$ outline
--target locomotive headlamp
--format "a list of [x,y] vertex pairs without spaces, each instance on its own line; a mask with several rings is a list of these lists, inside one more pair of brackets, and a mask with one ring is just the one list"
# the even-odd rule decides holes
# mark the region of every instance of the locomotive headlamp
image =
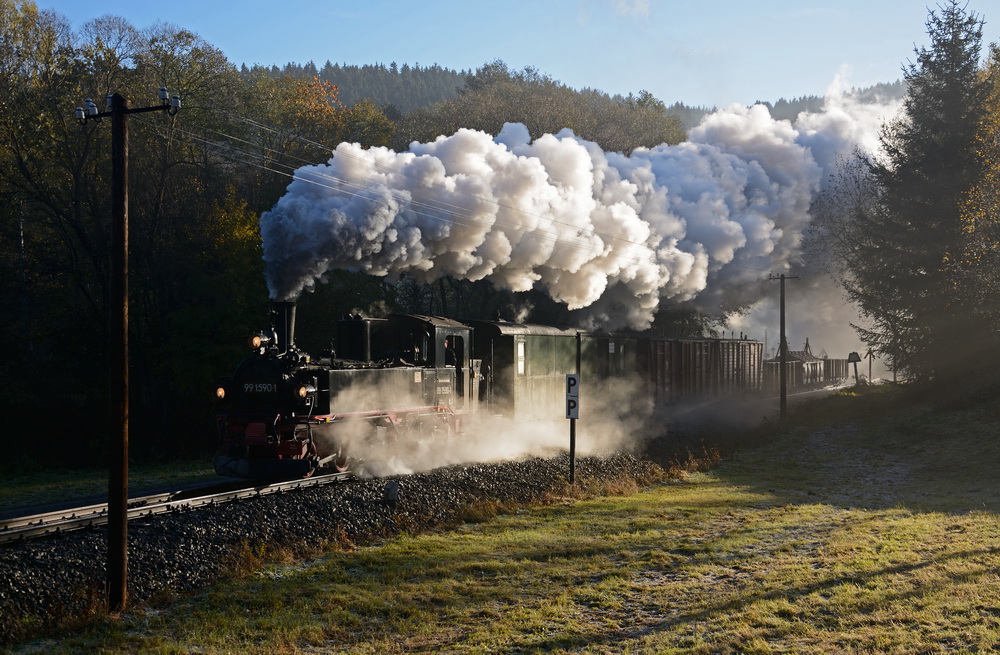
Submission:
[[304,399],[316,392],[316,388],[311,384],[303,384],[297,390],[297,396]]
[[225,398],[226,392],[225,387],[221,386],[216,389],[216,393],[217,399],[221,400]]
[[271,340],[270,336],[263,333],[259,333],[251,336],[249,340],[249,344],[251,348],[258,349],[267,345]]

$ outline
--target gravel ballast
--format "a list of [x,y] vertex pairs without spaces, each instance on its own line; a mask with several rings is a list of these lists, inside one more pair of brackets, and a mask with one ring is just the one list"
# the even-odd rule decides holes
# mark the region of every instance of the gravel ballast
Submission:
[[[472,506],[487,502],[509,507],[540,501],[566,490],[568,457],[511,462],[452,466],[424,473],[363,480],[287,492],[134,521],[129,523],[129,601],[134,606],[162,595],[183,594],[199,589],[240,568],[248,553],[259,559],[278,551],[308,554],[329,543],[368,543],[406,531],[411,533],[454,523]],[[8,643],[43,633],[103,610],[107,532],[104,526],[0,546],[0,643]],[[576,460],[577,483],[631,480],[642,484],[661,477],[663,471],[653,462],[625,454]],[[398,502],[386,501],[386,486],[391,482],[398,486]]]

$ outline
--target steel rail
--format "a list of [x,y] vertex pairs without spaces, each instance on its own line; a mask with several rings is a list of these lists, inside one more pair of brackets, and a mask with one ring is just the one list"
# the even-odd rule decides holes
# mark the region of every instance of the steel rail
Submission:
[[[127,514],[128,520],[143,518],[176,511],[214,505],[246,498],[265,496],[291,490],[325,485],[344,481],[353,477],[350,472],[329,474],[297,480],[285,481],[235,489],[186,498],[176,498],[186,492],[168,492],[130,499]],[[108,522],[108,503],[97,504],[48,512],[9,519],[0,522],[0,544],[104,524]]]

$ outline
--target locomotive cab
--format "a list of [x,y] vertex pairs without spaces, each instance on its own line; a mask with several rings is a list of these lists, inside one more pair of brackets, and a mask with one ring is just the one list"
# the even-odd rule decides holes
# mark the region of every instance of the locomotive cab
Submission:
[[478,362],[472,360],[472,327],[449,319],[417,315],[391,315],[389,319],[390,329],[386,332],[394,340],[388,345],[390,353],[404,362],[409,361],[428,370],[434,377],[434,400],[437,404],[450,406],[451,410],[469,412],[474,411],[478,405]]

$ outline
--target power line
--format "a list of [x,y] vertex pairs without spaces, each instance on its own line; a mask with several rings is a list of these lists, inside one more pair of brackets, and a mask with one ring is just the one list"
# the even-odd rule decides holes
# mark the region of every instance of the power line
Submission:
[[[336,191],[346,196],[357,197],[388,206],[388,204],[366,193],[371,187],[335,175],[313,170],[309,171],[310,178],[298,173],[304,166],[297,167],[286,164],[277,163],[275,168],[258,162],[259,155],[244,149],[236,148],[226,148],[214,141],[189,130],[175,127],[171,130],[209,147],[218,149],[218,154],[231,160],[306,183]],[[592,254],[601,244],[593,244],[584,240],[587,235],[607,240],[615,240],[644,249],[652,256],[653,250],[651,246],[562,221],[507,205],[488,198],[459,191],[451,191],[457,195],[462,195],[481,202],[491,204],[553,224],[565,226],[582,234],[576,237],[541,227],[527,228],[494,215],[494,224],[513,231],[551,238],[553,244],[560,243],[581,253]],[[412,196],[405,198],[399,190],[385,187],[389,193],[406,204],[415,215],[464,227],[471,227],[485,222],[470,214],[461,206],[435,198],[423,201],[417,200]],[[335,153],[339,157],[349,157],[403,177],[409,177],[405,171],[379,165],[366,159],[351,156],[344,153]],[[209,131],[239,143],[256,146],[253,142],[214,130]],[[146,123],[152,127],[165,132],[164,128],[151,122]],[[234,152],[239,156],[233,157],[224,150]],[[429,212],[446,212],[448,216]],[[642,259],[633,256],[633,260],[637,262]],[[174,138],[173,134],[166,134],[167,138]],[[306,165],[321,166],[311,163]]]
[[[322,165],[285,152],[278,151],[263,144],[211,128],[202,128],[207,132],[244,147],[228,146],[192,131],[174,126],[168,134],[162,126],[144,120],[150,126],[163,132],[167,138],[174,138],[177,133],[213,149],[224,158],[305,183],[329,189],[345,196],[359,198],[388,207],[389,203],[370,194],[372,186],[320,171]],[[576,235],[536,226],[531,228],[500,217],[499,211],[493,214],[492,226],[498,226],[505,232],[551,239],[553,248],[558,244],[595,259],[601,256],[602,244],[589,241],[588,237],[599,239],[606,247],[609,242],[619,242],[645,251],[642,255],[635,253],[626,256],[621,265],[640,263],[645,260],[655,264],[655,246],[599,231],[593,227],[585,227],[509,205],[493,199],[452,188],[449,193],[542,221],[551,226],[562,226]],[[465,228],[485,224],[482,219],[470,213],[466,207],[437,198],[416,199],[411,189],[408,196],[399,190],[384,186],[385,190],[416,216]],[[353,159],[385,174],[413,179],[405,169],[381,164],[368,158],[336,151],[328,146],[301,136],[291,134],[226,110],[207,107],[203,109],[217,112],[258,129],[323,150],[335,157]],[[719,266],[763,273],[769,269],[728,262]],[[284,164],[281,159],[297,160],[300,165]],[[300,170],[308,166],[312,167],[307,178]],[[262,148],[265,156],[247,148]],[[273,163],[260,163],[260,159],[273,160]]]

